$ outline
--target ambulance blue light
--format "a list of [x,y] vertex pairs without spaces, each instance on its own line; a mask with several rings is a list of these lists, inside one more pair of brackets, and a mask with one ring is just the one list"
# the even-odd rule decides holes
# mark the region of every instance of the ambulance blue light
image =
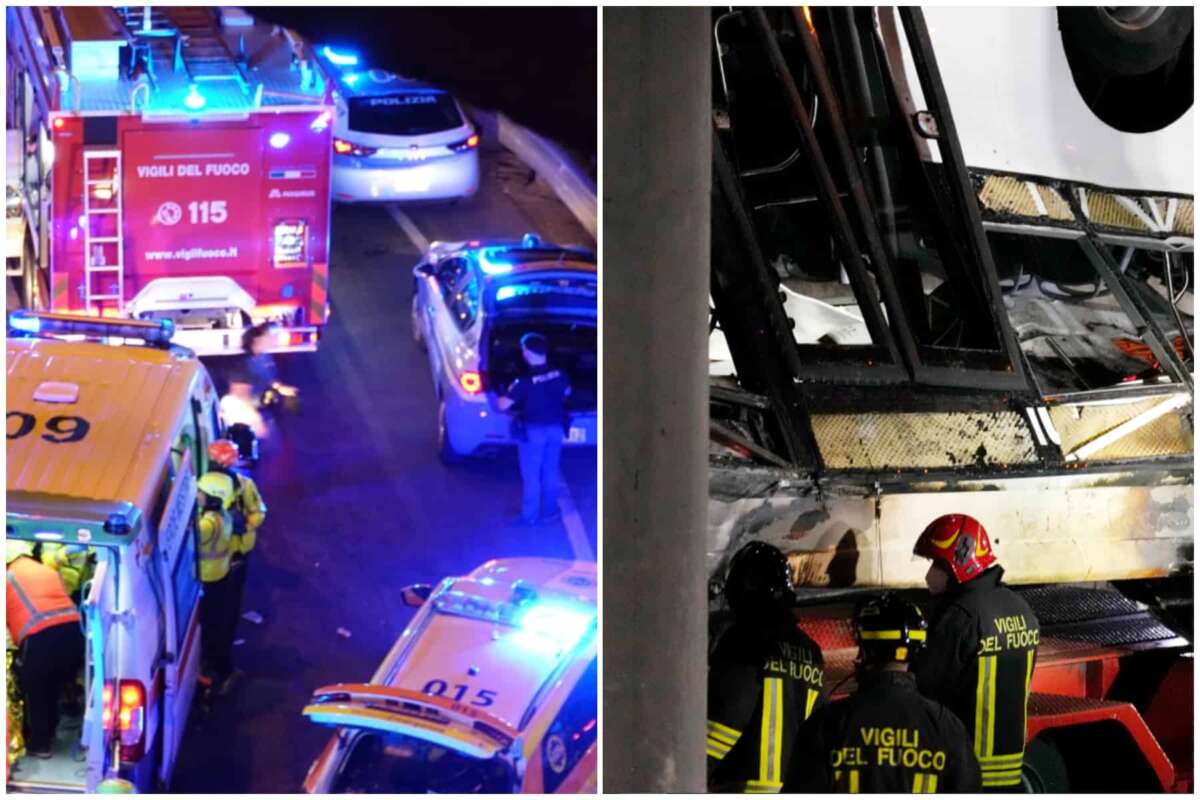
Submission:
[[326,58],[332,63],[338,66],[354,66],[358,64],[358,56],[351,54],[338,53],[326,45],[322,50]]
[[201,110],[206,104],[206,99],[198,90],[196,84],[191,84],[188,92],[183,101],[186,107],[192,110]]
[[517,621],[518,630],[510,639],[528,649],[552,653],[566,650],[576,645],[594,623],[595,615],[593,611],[564,606],[541,603],[528,607]]
[[41,326],[41,320],[36,317],[27,316],[25,312],[21,311],[16,311],[8,315],[8,325],[10,329],[26,333],[36,334],[40,332]]
[[493,255],[497,250],[490,248],[486,248],[479,251],[478,262],[483,272],[490,275],[510,273],[513,268],[513,263],[506,261],[493,259]]
[[276,149],[281,149],[287,146],[290,141],[290,135],[284,132],[275,132],[269,138],[269,144]]

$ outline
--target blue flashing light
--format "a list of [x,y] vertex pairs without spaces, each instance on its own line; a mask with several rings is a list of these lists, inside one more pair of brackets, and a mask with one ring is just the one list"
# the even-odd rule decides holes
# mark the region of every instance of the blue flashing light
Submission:
[[496,296],[497,301],[504,301],[510,299],[518,294],[516,286],[505,286],[498,289]]
[[354,86],[360,78],[360,73],[351,73],[345,75],[342,79],[344,83],[348,86]]
[[338,66],[356,66],[359,62],[357,55],[336,52],[326,45],[322,50],[323,55],[332,63]]
[[269,138],[269,143],[272,148],[281,149],[287,146],[290,141],[290,135],[284,132],[274,132]]
[[569,649],[576,645],[594,623],[595,615],[593,611],[565,606],[539,603],[527,608],[517,621],[518,630],[510,639],[516,643],[531,650],[554,653]]
[[489,275],[504,274],[511,272],[513,268],[513,264],[507,261],[494,259],[493,257],[498,250],[495,248],[486,248],[479,251],[478,258],[478,262],[484,273]]
[[201,110],[206,104],[206,99],[199,91],[195,84],[191,84],[188,92],[183,101],[185,106],[192,110]]
[[27,315],[25,311],[16,311],[9,314],[8,319],[8,325],[11,330],[32,334],[36,334],[40,332],[41,328],[41,321],[39,318]]

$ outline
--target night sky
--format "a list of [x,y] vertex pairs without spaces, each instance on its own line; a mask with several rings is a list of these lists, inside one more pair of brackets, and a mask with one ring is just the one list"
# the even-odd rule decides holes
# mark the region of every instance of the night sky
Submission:
[[294,28],[314,44],[340,45],[359,51],[365,64],[433,83],[480,107],[501,110],[519,122],[562,143],[587,160],[595,159],[597,117],[596,8],[513,8],[261,7],[250,9],[257,17]]

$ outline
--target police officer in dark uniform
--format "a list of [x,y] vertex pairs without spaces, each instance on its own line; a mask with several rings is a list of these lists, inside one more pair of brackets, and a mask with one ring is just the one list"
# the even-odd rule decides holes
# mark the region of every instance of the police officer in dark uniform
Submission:
[[548,363],[548,343],[544,336],[533,332],[524,334],[520,341],[523,356],[528,368],[526,373],[514,381],[497,401],[500,411],[506,411],[515,407],[517,411],[515,425],[518,441],[518,454],[523,486],[521,512],[513,521],[518,524],[530,525],[555,521],[560,515],[557,507],[560,460],[567,417],[565,402],[571,391],[567,375]]
[[963,724],[950,710],[918,693],[915,677],[907,671],[910,660],[926,644],[926,621],[918,608],[891,593],[861,603],[855,613],[856,638],[860,649],[855,671],[858,687],[853,695],[820,708],[800,730],[784,792],[892,793],[977,792],[980,785],[980,771]]
[[709,791],[760,793],[778,793],[782,787],[799,727],[814,709],[823,685],[823,660],[819,647],[797,625],[791,611],[794,596],[787,559],[779,550],[763,542],[752,542],[734,554],[723,591],[736,620],[711,649],[709,668],[708,713],[706,746]]
[[929,645],[912,664],[922,693],[946,705],[961,719],[967,729],[982,770],[982,783],[984,791],[1019,791],[1026,735],[1026,709],[1040,634],[1038,619],[1026,601],[1000,581],[1004,571],[997,563],[988,535],[979,521],[967,515],[953,514],[936,518],[919,537],[913,552],[932,561],[925,581],[938,602],[933,611]]

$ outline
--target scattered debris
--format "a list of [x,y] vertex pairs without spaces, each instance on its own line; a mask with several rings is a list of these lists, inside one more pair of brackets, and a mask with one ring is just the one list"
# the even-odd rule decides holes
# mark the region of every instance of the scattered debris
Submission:
[[259,612],[251,610],[253,611],[248,611],[242,614],[242,618],[254,624],[259,625],[265,620]]

